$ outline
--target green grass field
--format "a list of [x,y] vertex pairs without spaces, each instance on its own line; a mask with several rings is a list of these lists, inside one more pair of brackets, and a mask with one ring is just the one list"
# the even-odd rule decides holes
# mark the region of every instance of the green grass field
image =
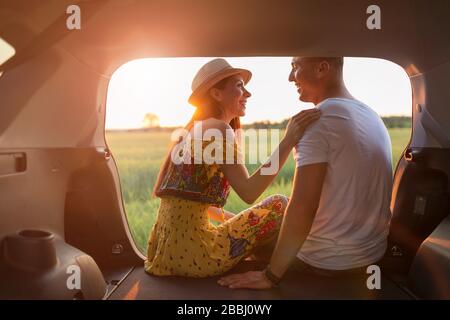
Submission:
[[[153,132],[149,133],[137,132],[108,132],[106,136],[108,144],[118,167],[121,183],[123,200],[128,220],[135,242],[142,252],[146,252],[148,234],[155,220],[159,203],[158,199],[151,199],[151,191],[170,141],[170,132]],[[261,199],[271,194],[278,193],[289,195],[291,190],[294,167],[294,162],[291,156],[275,180],[264,193]],[[395,166],[404,148],[409,141],[411,129],[405,128],[388,130],[392,141],[393,165]],[[248,207],[232,190],[224,209],[234,212],[239,212]],[[248,165],[249,173],[253,172],[258,165]]]

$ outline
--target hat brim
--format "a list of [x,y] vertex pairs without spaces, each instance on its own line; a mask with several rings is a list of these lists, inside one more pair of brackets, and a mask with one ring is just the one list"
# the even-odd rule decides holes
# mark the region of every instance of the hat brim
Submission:
[[209,89],[222,80],[229,77],[234,75],[241,74],[243,78],[245,86],[250,80],[253,74],[249,70],[237,68],[229,68],[231,69],[222,70],[216,74],[213,75],[205,81],[194,91],[193,91],[188,100],[189,103],[194,106],[197,106]]

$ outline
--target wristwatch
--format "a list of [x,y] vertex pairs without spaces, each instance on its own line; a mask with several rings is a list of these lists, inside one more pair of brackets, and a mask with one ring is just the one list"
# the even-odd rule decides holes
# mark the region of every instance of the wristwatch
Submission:
[[270,268],[270,265],[267,265],[263,272],[265,277],[271,282],[273,286],[279,286],[277,285],[281,282],[282,278],[277,276],[274,274],[273,273]]

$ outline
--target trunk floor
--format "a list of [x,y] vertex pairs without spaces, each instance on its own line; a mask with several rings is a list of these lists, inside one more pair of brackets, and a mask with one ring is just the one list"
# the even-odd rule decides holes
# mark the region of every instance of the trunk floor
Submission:
[[[159,277],[148,275],[144,270],[143,266],[137,266],[118,286],[107,299],[114,300],[275,300],[284,299],[288,300],[295,299],[411,299],[411,297],[389,279],[382,276],[380,290],[369,290],[366,285],[368,276],[348,276],[329,278],[289,270],[279,286],[270,290],[256,290],[238,289],[234,290],[219,286],[216,282],[220,276],[200,279],[179,277]],[[254,270],[261,270],[264,265],[252,261],[243,261],[227,274]]]

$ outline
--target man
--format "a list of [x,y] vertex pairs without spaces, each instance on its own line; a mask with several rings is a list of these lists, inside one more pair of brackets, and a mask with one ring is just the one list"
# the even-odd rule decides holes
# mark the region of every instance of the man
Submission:
[[268,267],[264,270],[231,275],[220,279],[219,284],[233,288],[267,289],[277,284],[289,267],[293,264],[313,272],[330,276],[342,273],[360,271],[381,259],[386,249],[389,222],[391,216],[389,206],[392,184],[392,156],[390,139],[387,130],[379,116],[369,107],[355,99],[346,88],[343,79],[343,58],[295,57],[292,61],[292,69],[288,79],[296,85],[301,101],[314,103],[322,112],[321,118],[309,127],[295,149],[296,168],[292,193],[286,210],[278,239]]

